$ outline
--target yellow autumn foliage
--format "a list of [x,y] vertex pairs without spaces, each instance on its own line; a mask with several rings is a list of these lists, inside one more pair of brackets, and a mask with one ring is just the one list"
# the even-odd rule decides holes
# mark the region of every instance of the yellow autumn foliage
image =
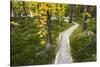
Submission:
[[41,40],[40,43],[41,45],[45,45],[46,43],[46,41],[45,40]]
[[41,34],[42,32],[42,30],[41,30],[37,33],[35,34]]
[[35,34],[38,34],[40,38],[40,44],[42,45],[46,44],[46,39],[45,38],[48,33],[46,27],[48,17],[47,12],[48,10],[49,12],[49,13],[53,14],[52,17],[54,15],[63,16],[65,12],[65,8],[64,10],[65,6],[65,5],[60,4],[56,4],[44,3],[39,3],[39,6],[38,11],[39,9],[38,14],[39,18],[39,22],[36,27],[39,27],[39,31]]
[[17,22],[11,21],[11,24],[15,26],[18,26],[19,24]]

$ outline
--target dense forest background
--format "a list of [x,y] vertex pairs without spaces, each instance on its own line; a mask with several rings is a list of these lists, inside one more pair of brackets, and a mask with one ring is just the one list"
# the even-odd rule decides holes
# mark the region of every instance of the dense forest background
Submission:
[[57,45],[57,39],[60,33],[72,26],[74,21],[80,25],[73,33],[70,37],[70,42],[72,55],[74,62],[83,62],[96,61],[96,6],[88,5],[67,4],[53,3],[39,2],[27,1],[23,1],[11,0],[10,3],[10,18],[11,38],[11,66],[15,66],[30,65],[50,64],[52,64],[55,58],[56,52],[58,48]]

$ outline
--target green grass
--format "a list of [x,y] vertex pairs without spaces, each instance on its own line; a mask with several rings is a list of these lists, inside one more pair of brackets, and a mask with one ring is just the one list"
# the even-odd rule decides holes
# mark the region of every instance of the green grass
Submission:
[[[38,56],[34,56],[38,53],[37,52],[41,51],[39,50],[44,48],[43,47],[39,45],[38,40],[39,40],[39,36],[35,34],[38,30],[38,27],[37,29],[33,23],[34,22],[34,18],[16,18],[18,19],[14,19],[10,20],[13,21],[19,24],[19,26],[14,26],[11,31],[12,42],[11,47],[12,47],[11,50],[12,48],[12,53],[11,57],[12,65],[26,65],[33,64],[37,63],[35,61],[38,59]],[[37,59],[35,59],[33,58],[37,58]]]
[[71,37],[70,38],[71,50],[74,61],[75,62],[83,62],[96,61],[96,23],[95,19],[91,18],[93,19],[88,19],[91,21],[87,22],[87,25],[88,29],[86,30],[91,31],[95,34],[93,35],[87,35],[83,33],[85,32],[82,32],[81,22],[80,21],[80,26],[73,32]]
[[51,29],[51,33],[52,41],[55,46],[56,42],[56,41],[59,36],[60,32],[66,31],[65,30],[73,25],[72,23],[68,23],[62,20],[62,23],[59,23],[59,20],[56,20],[52,22],[51,27],[52,25]]
[[[44,52],[45,46],[40,45],[39,40],[39,35],[36,34],[39,30],[38,26],[37,28],[36,25],[38,21],[38,18],[36,17],[32,18],[11,18],[11,23],[12,21],[14,22],[19,24],[20,25],[15,25],[15,26],[11,24],[11,62],[12,60],[11,65],[14,66],[30,65],[36,65],[49,64],[53,62],[55,57],[56,41],[56,40],[59,35],[59,33],[63,31],[73,25],[74,24],[68,24],[66,21],[65,23],[62,19],[63,23],[61,25],[61,22],[60,24],[58,20],[52,21],[51,26],[51,31],[52,43],[51,43],[52,45],[48,50]],[[39,54],[37,54],[41,52],[42,52],[44,53]],[[46,38],[47,40],[47,35]]]

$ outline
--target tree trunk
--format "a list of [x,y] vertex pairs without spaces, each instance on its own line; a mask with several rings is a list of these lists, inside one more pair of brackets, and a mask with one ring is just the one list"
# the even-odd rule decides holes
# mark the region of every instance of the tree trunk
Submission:
[[23,0],[23,7],[25,14],[26,17],[27,15],[27,14],[25,6],[25,2]]
[[48,43],[51,44],[51,22],[50,18],[51,16],[49,11],[47,11],[47,15],[48,17],[47,22],[48,34]]
[[70,16],[69,23],[72,23],[72,18],[73,14],[72,16],[73,9],[73,5],[72,4],[68,6],[70,7],[69,10],[70,8],[69,12],[70,10]]
[[86,32],[87,28],[86,20],[87,18],[85,13],[87,12],[87,6],[84,6],[84,14],[83,19],[83,23],[82,28],[83,26],[83,32]]
[[19,1],[18,6],[19,4],[18,8],[19,14],[18,12],[19,17],[23,17],[21,16],[22,12],[21,9],[21,5]]

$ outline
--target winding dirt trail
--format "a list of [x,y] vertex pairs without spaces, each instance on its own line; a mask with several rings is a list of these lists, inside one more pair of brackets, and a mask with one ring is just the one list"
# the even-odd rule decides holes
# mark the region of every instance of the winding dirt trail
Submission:
[[74,22],[73,21],[74,25],[67,29],[63,32],[60,33],[58,40],[58,49],[54,63],[55,64],[61,64],[72,63],[73,61],[70,50],[71,50],[69,41],[69,37],[72,33],[74,30],[78,28],[79,24],[78,24]]

